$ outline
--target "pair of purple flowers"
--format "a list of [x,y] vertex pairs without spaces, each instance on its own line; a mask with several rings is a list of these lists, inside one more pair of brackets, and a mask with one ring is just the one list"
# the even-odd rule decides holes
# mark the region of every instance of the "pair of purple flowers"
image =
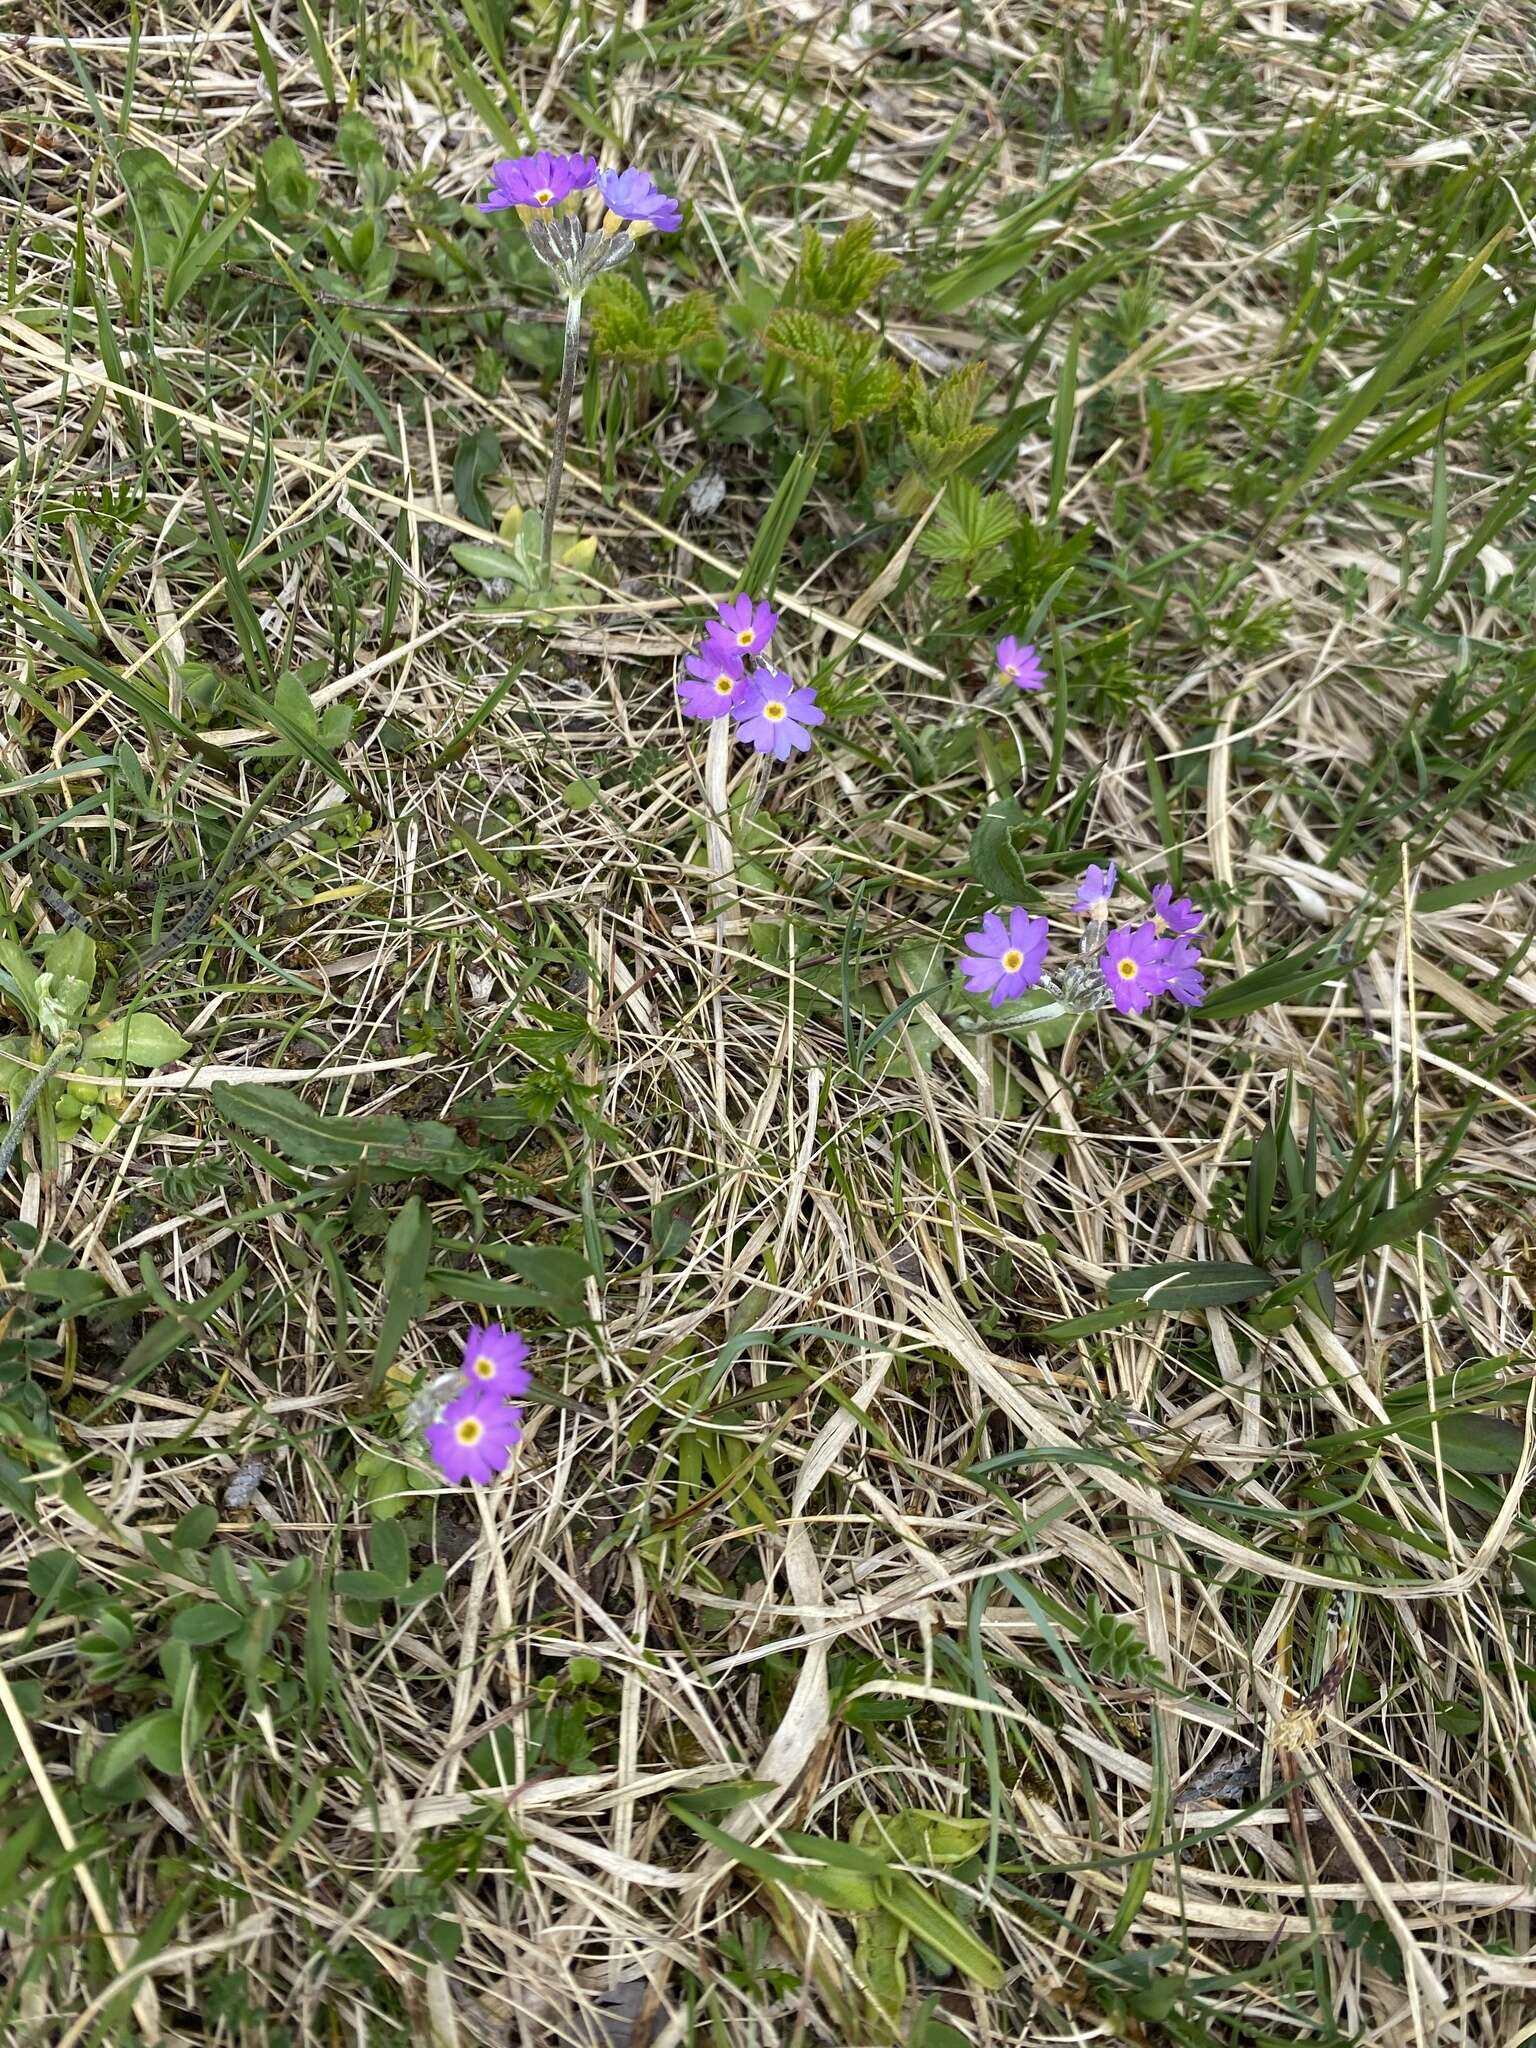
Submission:
[[547,214],[572,196],[596,187],[605,202],[604,230],[611,234],[624,224],[632,235],[650,228],[669,233],[681,226],[681,209],[676,199],[661,192],[648,174],[633,166],[617,172],[600,170],[594,158],[579,154],[558,155],[542,150],[530,156],[500,161],[494,165],[490,193],[480,205],[482,213],[515,208],[521,213]]
[[[1188,897],[1174,897],[1171,884],[1156,884],[1151,893],[1153,918],[1131,927],[1105,932],[1119,875],[1113,860],[1105,869],[1093,864],[1086,870],[1072,908],[1086,920],[1082,948],[1085,961],[1097,951],[1097,976],[1089,976],[1080,994],[1073,969],[1062,977],[1062,991],[1076,1008],[1092,1009],[1110,1003],[1121,1015],[1141,1014],[1161,995],[1191,1008],[1200,1005],[1206,993],[1199,950],[1192,937],[1205,918]],[[962,970],[969,994],[988,994],[993,1008],[1020,996],[1044,980],[1049,937],[1048,920],[1016,907],[1005,914],[987,912],[980,929],[966,935]]]
[[730,714],[736,721],[736,736],[760,752],[782,763],[795,751],[810,751],[812,728],[825,722],[812,685],[796,686],[786,672],[759,660],[755,669],[748,666],[749,659],[761,657],[772,640],[779,618],[767,603],[741,594],[720,604],[697,649],[687,657],[678,689],[683,709],[691,717],[710,721]]
[[522,1435],[523,1412],[520,1403],[532,1384],[526,1365],[530,1348],[519,1334],[493,1324],[483,1327],[471,1326],[465,1339],[460,1392],[447,1388],[451,1396],[422,1431],[432,1458],[448,1483],[486,1484],[504,1468]]

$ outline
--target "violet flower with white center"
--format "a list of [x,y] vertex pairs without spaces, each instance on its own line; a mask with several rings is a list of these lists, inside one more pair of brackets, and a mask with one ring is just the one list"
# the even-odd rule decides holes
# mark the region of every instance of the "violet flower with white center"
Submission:
[[1111,860],[1106,868],[1091,864],[1082,875],[1079,891],[1072,905],[1073,910],[1087,917],[1090,921],[1102,923],[1108,921],[1109,905],[1118,884],[1118,870],[1115,862]]
[[1046,918],[1031,915],[1022,908],[1012,908],[1005,918],[997,912],[987,912],[979,930],[966,934],[964,941],[969,957],[962,957],[961,968],[969,994],[988,994],[994,1008],[1025,993],[1041,980],[1050,937]]
[[1151,893],[1152,909],[1160,930],[1180,936],[1197,931],[1204,922],[1204,913],[1198,909],[1188,897],[1173,898],[1172,884],[1162,883],[1153,886]]
[[1035,691],[1043,689],[1045,678],[1035,647],[1031,644],[1022,642],[1012,635],[1006,635],[997,643],[995,654],[999,678],[1012,683],[1021,689]]
[[766,666],[758,668],[746,681],[736,710],[736,735],[759,752],[783,763],[793,751],[810,751],[812,728],[825,722],[825,713],[817,706],[815,686],[795,686],[786,673]]

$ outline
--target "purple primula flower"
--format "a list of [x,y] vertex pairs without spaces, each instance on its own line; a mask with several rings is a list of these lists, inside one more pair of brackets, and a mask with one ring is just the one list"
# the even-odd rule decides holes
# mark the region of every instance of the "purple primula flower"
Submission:
[[607,228],[609,218],[618,223],[669,232],[678,229],[681,223],[681,209],[676,199],[661,192],[648,174],[636,168],[628,168],[620,172],[600,171],[597,175],[597,183],[609,210],[603,226]]
[[595,159],[578,154],[557,155],[541,150],[532,156],[498,161],[493,168],[491,190],[478,209],[487,212],[522,206],[541,211],[550,209],[575,192],[591,187],[598,174]]
[[973,957],[962,958],[961,967],[969,994],[989,993],[993,1008],[1021,995],[1041,981],[1050,934],[1046,918],[1031,915],[1022,908],[1012,908],[1005,918],[997,912],[987,912],[980,930],[965,935],[965,944]]
[[463,1365],[464,1374],[476,1386],[491,1390],[504,1399],[519,1397],[527,1393],[531,1382],[526,1366],[530,1348],[522,1336],[497,1324],[482,1327],[471,1325],[465,1339]]
[[749,596],[742,594],[717,606],[718,627],[743,654],[761,655],[771,642],[778,620],[778,616],[765,601],[754,602]]
[[1161,930],[1178,935],[1184,935],[1198,930],[1204,921],[1204,913],[1197,908],[1188,897],[1173,898],[1172,884],[1163,883],[1153,886],[1151,893],[1152,909]]
[[825,713],[818,707],[814,686],[795,687],[786,673],[766,666],[758,668],[747,680],[736,708],[737,736],[760,753],[771,755],[776,761],[786,761],[792,751],[809,751],[811,744],[810,728],[825,722]]
[[1165,958],[1164,942],[1158,935],[1155,925],[1151,922],[1110,933],[1100,965],[1115,1008],[1122,1014],[1141,1014],[1158,995],[1168,992],[1172,977]]
[[1044,686],[1044,673],[1033,645],[1021,642],[1010,634],[1000,640],[995,651],[999,677],[1025,690],[1041,690]]
[[1162,966],[1168,976],[1167,991],[1176,1001],[1188,1007],[1198,1007],[1206,996],[1206,982],[1199,970],[1202,964],[1201,957],[1193,941],[1181,934],[1162,939]]
[[679,681],[678,690],[684,712],[696,719],[715,719],[730,712],[738,706],[746,682],[744,657],[728,636],[711,627],[699,649],[688,656],[684,665],[687,675]]
[[487,1484],[507,1463],[522,1434],[522,1410],[488,1387],[471,1384],[443,1408],[436,1421],[427,1425],[423,1433],[434,1461],[448,1483]]
[[1116,863],[1111,859],[1106,869],[1091,864],[1082,875],[1079,892],[1071,908],[1092,920],[1102,923],[1108,919],[1109,905],[1117,887],[1118,873]]

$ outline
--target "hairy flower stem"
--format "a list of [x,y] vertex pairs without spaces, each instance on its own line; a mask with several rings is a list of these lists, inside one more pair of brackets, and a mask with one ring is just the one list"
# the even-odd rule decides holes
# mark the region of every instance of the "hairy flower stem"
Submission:
[[551,462],[545,501],[541,537],[542,580],[547,587],[551,578],[554,529],[569,433],[569,425],[580,346],[581,296],[576,294],[567,299],[562,368],[551,451]]

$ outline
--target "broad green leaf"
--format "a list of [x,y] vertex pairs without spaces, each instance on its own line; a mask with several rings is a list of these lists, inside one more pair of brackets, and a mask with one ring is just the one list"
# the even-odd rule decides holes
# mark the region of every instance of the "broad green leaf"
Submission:
[[309,1107],[298,1095],[286,1089],[249,1083],[219,1083],[212,1088],[213,1106],[236,1128],[271,1145],[282,1157],[302,1166],[358,1171],[376,1177],[401,1177],[418,1174],[453,1184],[480,1164],[477,1154],[447,1125],[387,1115],[327,1116]]
[[1216,1261],[1176,1261],[1134,1268],[1110,1275],[1106,1290],[1111,1305],[1141,1302],[1148,1311],[1161,1312],[1239,1303],[1273,1291],[1277,1280],[1262,1267],[1238,1262]]
[[50,938],[42,952],[42,969],[55,977],[69,977],[85,984],[87,988],[94,985],[97,963],[95,942],[88,932],[81,928],[70,927]]
[[137,1011],[100,1028],[84,1041],[83,1056],[88,1060],[152,1069],[183,1058],[189,1050],[188,1042],[170,1025],[150,1012]]
[[1504,1417],[1467,1410],[1451,1412],[1435,1421],[1426,1419],[1399,1426],[1394,1433],[1432,1459],[1437,1433],[1440,1460],[1449,1470],[1462,1474],[1504,1474],[1518,1469],[1524,1446],[1524,1429]]
[[1005,1974],[999,1957],[935,1899],[917,1880],[903,1872],[894,1872],[873,1881],[879,1904],[901,1922],[926,1947],[942,1957],[967,1978],[987,1989],[997,1989]]

